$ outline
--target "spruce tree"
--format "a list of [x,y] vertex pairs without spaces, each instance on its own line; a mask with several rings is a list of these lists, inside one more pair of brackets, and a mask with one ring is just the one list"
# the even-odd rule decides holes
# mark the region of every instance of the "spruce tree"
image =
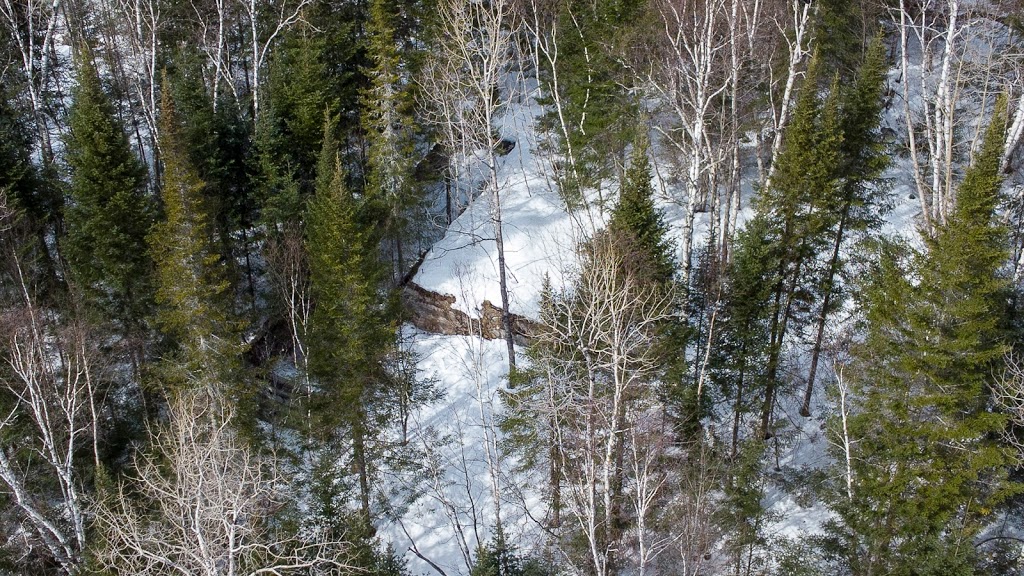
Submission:
[[311,319],[308,363],[311,377],[319,385],[311,401],[311,410],[324,439],[331,439],[341,431],[347,432],[352,443],[353,465],[358,477],[362,512],[368,521],[370,478],[366,441],[373,431],[370,415],[374,408],[372,400],[380,394],[378,388],[386,381],[382,363],[394,342],[393,303],[389,294],[380,290],[384,273],[379,257],[379,237],[373,228],[364,226],[360,204],[349,190],[332,133],[333,122],[325,122],[324,139],[317,171],[316,191],[308,206],[306,225],[306,249],[308,253],[314,306]]
[[140,330],[152,304],[153,263],[145,239],[154,218],[153,202],[146,190],[146,170],[131,149],[126,134],[116,119],[112,103],[102,88],[98,74],[88,58],[84,57],[81,62],[69,117],[70,133],[66,143],[66,152],[70,175],[69,199],[66,215],[67,235],[63,245],[72,281],[82,290],[87,304],[95,310],[116,320],[129,332]]
[[295,172],[306,193],[312,193],[312,184],[316,176],[317,155],[320,148],[324,114],[337,115],[340,107],[337,97],[332,94],[329,82],[331,70],[325,54],[328,47],[326,35],[317,33],[306,23],[295,28],[283,38],[281,45],[274,53],[270,68],[269,107],[273,109],[273,115],[262,121],[267,125],[256,127],[264,131],[271,129],[277,141],[273,153],[276,164]]
[[[623,86],[631,80],[624,79],[617,50],[626,43],[627,32],[633,28],[642,14],[643,3],[636,0],[599,0],[595,2],[571,0],[561,3],[556,21],[557,59],[541,71],[550,91],[557,90],[561,111],[550,111],[542,120],[542,126],[554,135],[560,153],[567,157],[567,164],[559,180],[560,193],[570,210],[584,200],[583,191],[599,185],[604,178],[615,176],[616,159],[624,161],[624,154],[635,135],[637,113],[636,106]],[[544,103],[555,103],[554,95],[545,98]]]
[[161,195],[164,219],[154,225],[148,239],[156,264],[156,300],[158,307],[156,318],[158,326],[181,349],[183,361],[192,368],[208,370],[207,376],[224,376],[220,371],[231,365],[232,359],[238,352],[227,312],[231,301],[224,297],[228,284],[224,278],[221,261],[211,242],[211,231],[207,209],[203,202],[204,183],[190,162],[182,139],[180,123],[175,110],[171,88],[165,79],[162,92],[159,142],[163,173]]
[[[772,416],[780,380],[780,362],[784,343],[796,324],[806,323],[808,318],[799,312],[815,304],[815,294],[805,288],[818,276],[814,266],[818,256],[828,244],[827,232],[837,217],[834,200],[839,183],[837,175],[843,138],[839,112],[839,92],[834,84],[824,102],[818,92],[819,58],[815,57],[804,80],[772,179],[756,200],[756,230],[765,246],[756,249],[769,251],[776,269],[769,275],[771,295],[763,304],[769,314],[757,320],[767,322],[768,355],[765,363],[755,366],[764,385],[759,432],[766,436],[771,434]],[[750,330],[754,326],[743,319],[739,326]],[[757,246],[758,242],[748,238],[749,246]]]
[[198,176],[205,184],[202,189],[204,205],[208,213],[217,249],[227,269],[229,279],[237,288],[235,293],[247,292],[251,303],[255,300],[256,266],[251,257],[253,240],[251,231],[256,218],[256,204],[246,159],[250,152],[250,130],[236,103],[227,100],[215,103],[203,83],[200,56],[182,47],[177,58],[172,86],[175,110],[180,119],[179,128],[181,144]]
[[52,287],[57,284],[56,266],[51,256],[46,239],[50,233],[60,230],[63,216],[63,199],[56,179],[46,169],[40,170],[31,160],[33,140],[28,123],[28,112],[22,109],[12,90],[5,86],[0,86],[0,190],[5,194],[8,209],[17,210],[21,216],[19,224],[35,237],[35,241],[24,245],[29,260],[39,265],[33,268],[43,286]]
[[744,415],[752,409],[755,399],[760,398],[765,386],[765,370],[769,355],[769,324],[771,316],[771,300],[778,281],[780,254],[776,240],[777,231],[768,215],[758,212],[737,235],[732,258],[726,271],[723,309],[720,313],[719,328],[711,362],[711,379],[722,396],[729,399],[732,405],[731,430],[731,454],[736,457],[743,437],[741,433]]
[[949,220],[927,244],[927,251],[921,254],[886,247],[864,294],[867,330],[864,341],[855,348],[852,381],[854,412],[847,423],[854,448],[852,463],[853,498],[836,497],[834,507],[840,519],[830,526],[843,563],[857,573],[915,574],[972,574],[976,551],[973,542],[995,504],[1009,493],[1004,468],[1011,462],[1009,453],[994,440],[1004,424],[1002,417],[989,411],[989,383],[1006,348],[1003,328],[1009,284],[999,271],[1007,258],[1006,231],[996,215],[1001,183],[999,168],[1005,122],[1005,101],[1001,101],[985,136],[984,144],[958,191],[958,202]]
[[363,124],[369,144],[367,164],[368,174],[366,190],[369,201],[375,206],[394,265],[394,284],[398,284],[406,271],[406,242],[414,224],[412,211],[421,201],[413,174],[415,166],[414,128],[412,114],[412,100],[402,75],[402,58],[395,38],[393,3],[385,0],[371,0],[367,29],[369,39],[368,54],[373,66],[368,72],[370,86],[363,94]]
[[662,215],[654,205],[654,193],[650,162],[648,156],[648,147],[645,141],[641,140],[635,144],[630,163],[621,186],[619,200],[612,213],[609,225],[610,230],[634,241],[639,257],[648,268],[650,280],[660,285],[667,286],[671,283],[675,275],[675,267],[672,255],[672,247],[667,237],[667,228]]
[[827,211],[823,222],[824,234],[832,247],[822,246],[830,254],[813,287],[820,302],[816,319],[815,338],[801,415],[810,416],[810,405],[823,343],[826,320],[842,302],[842,294],[839,278],[845,265],[841,250],[854,235],[862,235],[878,227],[890,203],[886,188],[880,180],[883,172],[889,165],[889,159],[879,133],[883,101],[883,90],[887,68],[885,60],[885,45],[880,36],[874,39],[850,86],[840,90],[840,127],[842,134],[835,176],[839,181],[837,193],[823,197],[823,208]]

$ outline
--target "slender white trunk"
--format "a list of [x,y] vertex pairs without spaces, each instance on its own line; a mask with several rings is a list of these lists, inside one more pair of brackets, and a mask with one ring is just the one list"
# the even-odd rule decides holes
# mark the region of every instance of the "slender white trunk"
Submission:
[[808,34],[810,23],[810,14],[811,4],[800,0],[791,0],[792,31],[793,37],[786,36],[788,55],[788,62],[785,82],[781,99],[778,103],[777,113],[773,107],[774,116],[773,139],[770,154],[770,161],[763,186],[769,188],[774,173],[782,145],[785,128],[788,124],[793,104],[793,95],[797,80],[803,73],[803,61],[809,53],[810,38]]
[[1005,171],[1013,154],[1014,154],[1024,135],[1024,93],[1018,96],[1016,108],[1012,114],[1009,127],[1004,145],[1004,149],[1003,156],[1000,167],[1001,171]]

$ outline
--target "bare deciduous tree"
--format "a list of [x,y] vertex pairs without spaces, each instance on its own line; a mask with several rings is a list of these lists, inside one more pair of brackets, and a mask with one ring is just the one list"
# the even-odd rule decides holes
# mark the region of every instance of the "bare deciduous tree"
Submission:
[[421,79],[428,120],[439,130],[441,141],[449,158],[449,173],[457,189],[468,186],[472,197],[478,173],[482,171],[484,192],[488,197],[496,247],[502,314],[510,368],[515,368],[515,354],[509,300],[502,217],[502,196],[505,185],[498,172],[503,146],[497,123],[511,96],[507,79],[514,63],[515,51],[514,40],[518,26],[510,0],[494,0],[487,2],[456,0],[441,0],[438,4],[438,40]]
[[268,275],[285,307],[285,313],[291,339],[293,364],[299,375],[304,393],[312,395],[312,385],[309,374],[308,357],[308,333],[313,306],[308,266],[308,257],[305,250],[301,231],[294,226],[286,226],[281,234],[268,239],[267,246]]
[[52,119],[48,113],[45,95],[52,85],[54,64],[56,57],[55,40],[58,33],[63,0],[0,0],[0,20],[19,58],[27,89],[38,139],[37,143],[44,162],[51,162],[53,158],[51,138]]
[[[116,61],[109,63],[123,82],[127,83],[128,101],[136,116],[141,115],[150,139],[150,148],[154,148],[158,132],[157,118],[159,105],[158,84],[158,60],[160,48],[159,38],[163,25],[163,0],[101,0],[101,7],[107,18],[110,37],[107,48]],[[144,159],[146,151],[141,149]]]
[[102,495],[96,506],[97,525],[106,545],[97,555],[102,565],[121,573],[223,576],[302,573],[321,568],[345,568],[345,544],[313,535],[309,539],[287,533],[270,518],[284,503],[283,479],[272,457],[261,456],[246,446],[232,428],[232,413],[225,405],[226,400],[203,387],[181,393],[169,403],[167,426],[151,432],[152,449],[136,453],[130,477]]
[[[303,20],[304,12],[314,0],[190,0],[198,29],[199,47],[205,55],[210,69],[209,86],[216,109],[222,83],[226,85],[237,103],[243,94],[249,96],[254,121],[258,120],[261,110],[263,73],[272,49],[283,33]],[[242,45],[232,46],[231,36],[236,33],[242,35]],[[240,71],[242,78],[235,78]]]
[[[95,386],[97,350],[85,326],[73,323],[62,325],[52,313],[39,307],[16,248],[3,241],[2,248],[10,253],[10,273],[20,301],[0,315],[0,330],[5,334],[7,355],[4,359],[10,370],[0,380],[0,396],[4,411],[0,418],[0,484],[12,498],[12,503],[24,521],[25,530],[32,535],[26,546],[40,545],[67,573],[75,573],[86,545],[88,519],[80,470],[82,453],[90,453],[94,464],[98,464],[96,393]],[[0,222],[0,227],[13,227],[9,215]]]
[[622,521],[631,502],[636,514],[632,520],[638,557],[645,567],[666,545],[648,529],[666,477],[658,467],[666,447],[666,425],[652,425],[658,419],[653,380],[658,368],[654,349],[655,327],[671,316],[667,296],[641,279],[630,267],[628,250],[624,250],[610,234],[598,235],[584,251],[582,268],[572,294],[554,298],[536,338],[549,353],[540,360],[557,379],[541,397],[539,418],[551,419],[552,456],[561,475],[561,499],[586,543],[588,570],[601,576],[612,573],[616,559],[629,554],[623,548]]
[[1010,351],[1004,357],[1004,370],[1000,377],[993,382],[993,397],[996,403],[1007,415],[1011,425],[1006,428],[1003,435],[1005,441],[1017,451],[1019,455],[1024,456],[1024,441],[1015,434],[1013,428],[1020,429],[1024,426],[1024,358]]
[[[986,110],[1000,91],[1010,91],[1014,82],[1019,81],[1020,57],[1002,49],[1008,33],[990,6],[962,0],[927,0],[920,2],[901,1],[889,11],[897,30],[903,119],[915,188],[921,206],[924,232],[933,234],[936,227],[945,223],[956,202],[956,193],[964,168],[979,145],[985,124],[976,112]],[[1024,129],[1024,104],[1018,104],[1006,142],[1010,154]],[[1009,157],[1004,155],[1004,169]]]
[[668,105],[674,120],[671,129],[659,125],[655,127],[673,148],[683,184],[683,195],[678,200],[684,208],[682,243],[683,285],[689,285],[695,217],[699,207],[717,202],[721,171],[725,166],[730,148],[726,141],[728,125],[722,116],[723,95],[727,93],[734,78],[730,73],[730,49],[738,39],[732,36],[730,4],[727,0],[696,1],[692,0],[661,0],[657,5],[661,26],[661,39],[647,79],[656,94]]

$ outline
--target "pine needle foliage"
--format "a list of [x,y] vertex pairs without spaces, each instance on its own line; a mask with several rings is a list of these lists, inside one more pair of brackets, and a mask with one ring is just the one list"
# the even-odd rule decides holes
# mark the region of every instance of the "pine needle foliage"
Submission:
[[853,442],[853,499],[838,498],[834,507],[841,518],[831,526],[841,561],[857,574],[880,573],[903,575],[973,574],[976,560],[973,542],[995,505],[1018,488],[1006,481],[1006,469],[1013,461],[1010,452],[996,441],[1005,419],[990,410],[989,385],[1007,348],[1004,327],[1009,285],[1001,270],[1008,257],[1006,231],[996,216],[1001,180],[999,164],[1006,121],[1004,101],[1000,101],[981,149],[958,191],[958,202],[949,220],[920,254],[890,243],[879,248],[879,261],[862,296],[866,312],[866,339],[854,349],[853,413],[849,419],[849,432]]
[[130,330],[137,330],[148,315],[153,301],[153,263],[145,239],[155,215],[153,202],[147,191],[146,170],[131,148],[122,126],[117,122],[112,102],[103,89],[98,73],[87,56],[81,62],[69,116],[70,134],[66,142],[66,155],[70,173],[69,201],[66,212],[67,235],[63,247],[73,282],[82,290],[87,305],[96,312],[117,320]]
[[619,201],[612,212],[609,228],[615,234],[623,235],[632,239],[636,253],[643,259],[641,266],[649,270],[649,279],[659,285],[668,286],[675,276],[675,265],[672,255],[672,245],[667,236],[668,228],[661,213],[655,206],[651,167],[649,157],[649,145],[642,139],[635,144],[620,192]]
[[228,284],[224,279],[219,255],[211,244],[211,228],[203,198],[204,183],[190,162],[181,135],[181,129],[172,98],[170,85],[165,80],[161,101],[161,126],[159,142],[163,172],[161,195],[164,218],[153,227],[148,239],[156,264],[156,301],[158,305],[156,320],[162,332],[178,345],[186,361],[206,365],[218,358],[230,357],[238,351],[232,342],[232,329],[226,310],[230,310],[230,301],[225,297]]
[[396,39],[394,4],[385,0],[371,0],[367,30],[369,38],[368,55],[373,66],[368,70],[369,86],[362,94],[363,117],[362,121],[369,145],[368,158],[367,197],[377,213],[394,266],[395,284],[405,272],[405,244],[415,223],[412,212],[422,201],[414,178],[415,132],[412,113],[413,100],[409,92],[407,75]]

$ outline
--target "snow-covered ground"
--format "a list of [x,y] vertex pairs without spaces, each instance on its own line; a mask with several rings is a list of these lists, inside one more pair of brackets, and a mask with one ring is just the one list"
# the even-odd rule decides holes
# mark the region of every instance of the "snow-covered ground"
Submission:
[[406,552],[413,574],[436,572],[431,563],[448,575],[467,574],[478,545],[487,543],[492,536],[499,516],[507,541],[525,549],[532,548],[539,535],[536,522],[528,514],[544,510],[529,475],[516,474],[516,461],[503,453],[494,414],[500,409],[499,391],[505,388],[508,370],[505,343],[476,337],[435,335],[408,329],[415,353],[420,357],[419,368],[422,377],[434,379],[445,395],[441,401],[421,409],[412,417],[410,443],[422,459],[415,471],[388,475],[388,490],[401,494],[418,493],[419,497],[399,510],[399,520],[384,528],[381,535],[399,552]]
[[[541,542],[545,506],[535,488],[544,482],[526,472],[513,472],[516,462],[502,452],[494,418],[502,409],[499,391],[508,385],[504,343],[472,337],[434,335],[407,329],[419,358],[420,376],[434,378],[445,395],[441,401],[419,410],[412,421],[412,441],[424,455],[424,474],[396,474],[387,481],[421,494],[415,501],[399,508],[398,521],[383,527],[380,534],[408,559],[413,573],[467,574],[477,546],[491,538],[498,516],[511,542],[526,551]],[[530,100],[510,107],[500,128],[503,136],[517,143],[512,152],[503,158],[500,170],[500,189],[511,311],[536,318],[541,284],[546,275],[559,287],[574,267],[576,245],[603,225],[601,215],[568,213],[551,180],[550,160],[539,153],[534,123],[541,110]],[[778,414],[783,427],[770,448],[769,481],[764,504],[772,520],[766,531],[769,538],[799,539],[819,531],[830,514],[822,503],[802,491],[794,492],[788,479],[804,478],[830,464],[825,421],[835,410],[824,383],[833,379],[824,358],[808,419],[797,414],[803,390],[780,395]],[[456,297],[455,307],[475,316],[484,300],[499,304],[498,271],[489,197],[475,198],[428,253],[413,281],[427,289]],[[917,242],[921,206],[916,197],[908,158],[896,156],[886,175],[893,205],[881,232]],[[662,181],[655,182],[667,223],[678,234],[682,227],[682,208],[670,201]],[[893,105],[885,114],[882,126],[901,136],[899,105]],[[696,215],[694,246],[700,246],[708,225],[706,213]],[[752,186],[746,186],[740,224],[751,215]],[[807,351],[790,350],[787,355],[795,366],[803,362]],[[896,71],[888,77],[891,84],[900,80]],[[840,319],[829,329],[834,332],[842,328]]]

